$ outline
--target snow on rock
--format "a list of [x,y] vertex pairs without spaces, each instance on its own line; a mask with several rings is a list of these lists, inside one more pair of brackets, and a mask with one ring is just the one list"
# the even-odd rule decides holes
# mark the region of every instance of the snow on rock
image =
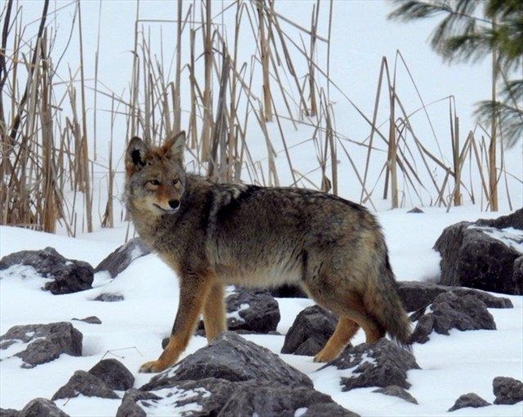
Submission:
[[523,294],[523,283],[521,271],[516,265],[521,265],[521,259],[523,251],[523,208],[509,215],[492,220],[479,220],[473,223],[469,222],[461,222],[445,228],[435,245],[435,249],[441,253],[441,285],[463,286],[508,294]]

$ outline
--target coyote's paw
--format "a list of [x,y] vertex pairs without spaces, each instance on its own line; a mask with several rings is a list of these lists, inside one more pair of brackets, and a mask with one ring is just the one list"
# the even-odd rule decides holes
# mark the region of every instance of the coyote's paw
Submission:
[[139,372],[144,373],[155,373],[163,371],[167,367],[158,361],[150,361],[141,365],[139,369]]
[[313,361],[316,363],[325,363],[330,361],[337,357],[330,352],[327,352],[321,351],[317,354],[316,354]]

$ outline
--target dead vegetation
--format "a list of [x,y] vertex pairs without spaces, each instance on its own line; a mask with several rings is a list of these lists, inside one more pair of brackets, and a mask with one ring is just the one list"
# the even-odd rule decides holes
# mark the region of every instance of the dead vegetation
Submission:
[[[192,169],[221,181],[242,181],[270,185],[306,186],[338,194],[340,190],[340,164],[348,165],[351,178],[360,185],[360,202],[373,207],[378,199],[389,198],[392,208],[408,205],[410,201],[446,207],[461,205],[464,200],[482,204],[484,209],[497,208],[497,185],[507,178],[502,159],[493,170],[488,161],[489,133],[478,126],[475,131],[461,132],[453,97],[442,98],[448,107],[449,120],[432,120],[428,109],[437,103],[425,104],[419,94],[420,107],[408,114],[396,82],[397,71],[410,72],[399,51],[392,67],[385,57],[379,70],[373,114],[367,116],[330,77],[331,28],[336,2],[317,0],[312,8],[309,22],[299,22],[279,13],[273,0],[238,0],[226,6],[209,0],[179,2],[176,21],[142,19],[138,1],[135,21],[133,58],[129,88],[122,92],[110,91],[98,77],[98,51],[84,50],[81,0],[66,4],[72,17],[69,48],[79,52],[78,68],[68,68],[64,79],[62,57],[52,49],[58,34],[49,21],[55,11],[49,10],[49,0],[44,0],[36,34],[23,20],[22,6],[12,0],[7,0],[1,11],[2,28],[0,58],[0,124],[1,146],[0,186],[0,223],[55,232],[57,225],[71,235],[93,231],[97,226],[110,227],[126,217],[119,203],[121,180],[120,152],[124,138],[140,135],[147,141],[161,141],[170,131],[187,130],[190,146],[188,158]],[[369,134],[361,140],[349,139],[350,132],[338,130],[331,95],[335,90],[367,125]],[[448,138],[438,138],[435,132],[431,141],[451,141],[452,155],[436,154],[419,133],[412,119],[421,112],[430,126],[435,123],[448,125]],[[302,173],[292,150],[310,144],[316,153],[317,165]],[[84,57],[95,53],[95,79],[86,79]],[[300,142],[288,140],[288,130],[304,129],[309,137]],[[257,46],[248,58],[241,49],[246,40]],[[364,161],[353,159],[353,148],[366,149]],[[234,29],[226,32],[223,21],[225,15],[236,23]],[[109,120],[102,127],[101,119]]]

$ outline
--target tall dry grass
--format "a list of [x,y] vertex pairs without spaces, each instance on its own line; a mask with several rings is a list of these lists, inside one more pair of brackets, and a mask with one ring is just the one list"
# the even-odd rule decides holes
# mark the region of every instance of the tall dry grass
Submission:
[[[25,25],[17,1],[7,0],[2,10],[2,32],[0,58],[0,124],[1,146],[0,183],[0,223],[54,232],[58,224],[71,235],[94,230],[96,224],[109,228],[125,216],[115,205],[119,198],[116,167],[119,156],[113,154],[116,120],[125,119],[125,132],[118,131],[117,137],[141,135],[149,142],[160,140],[172,131],[187,130],[194,169],[219,181],[245,181],[277,186],[281,184],[276,158],[282,153],[294,185],[304,185],[338,194],[340,181],[337,163],[341,160],[348,162],[361,188],[360,202],[374,206],[373,198],[389,198],[393,208],[405,204],[404,188],[420,198],[421,191],[432,195],[430,204],[448,207],[462,204],[464,194],[471,200],[484,202],[485,208],[497,209],[497,188],[503,166],[490,167],[487,131],[469,132],[463,142],[453,97],[448,98],[450,140],[452,144],[451,164],[441,155],[435,155],[419,138],[410,114],[405,109],[396,84],[396,73],[400,66],[409,69],[399,51],[392,68],[384,57],[377,82],[373,114],[369,117],[345,94],[346,99],[368,126],[369,136],[355,145],[337,127],[330,95],[332,91],[344,92],[330,77],[330,48],[334,1],[316,0],[307,26],[277,12],[274,0],[237,0],[223,9],[211,0],[178,2],[177,19],[172,21],[142,20],[138,1],[135,23],[132,74],[127,93],[107,92],[95,75],[94,84],[85,78],[84,50],[81,0],[68,5],[74,9],[72,25],[79,42],[68,47],[77,49],[80,59],[78,68],[69,68],[69,79],[57,78],[56,71],[60,60],[52,50],[54,31],[48,26],[49,0],[44,0],[36,35]],[[291,151],[296,144],[288,142],[285,128],[290,125],[311,127],[321,180],[317,184],[308,173],[297,170]],[[176,45],[171,45],[174,73],[169,75],[169,65],[158,52],[158,39],[151,41],[151,30],[158,26],[174,28]],[[111,120],[107,143],[100,141],[97,117],[103,110],[97,107],[100,99],[109,100]],[[254,129],[262,139],[266,154],[266,169],[253,159],[251,149],[254,145],[248,133]],[[249,62],[240,60],[240,38],[248,33],[257,50]],[[467,169],[480,174],[482,196],[475,195],[475,186],[464,182],[462,173]],[[236,24],[232,37],[227,37],[221,22],[222,13],[233,13]],[[376,180],[371,181],[370,168],[374,169],[378,145],[387,149]],[[350,146],[365,147],[366,159],[363,168],[351,157]],[[107,160],[99,162],[96,152],[102,144],[107,147]],[[425,114],[430,124],[448,121],[432,121],[420,95],[421,107],[417,110]],[[95,198],[99,188],[101,171],[107,195]],[[326,35],[320,34],[320,13],[327,21]],[[296,71],[297,62],[304,62],[308,72],[303,76]],[[317,60],[319,44],[327,50],[327,59]],[[190,96],[190,105],[182,109],[181,91]],[[377,118],[383,109],[389,113],[385,125]],[[90,93],[93,97],[94,109],[86,104]],[[168,48],[160,35],[160,50]],[[300,36],[289,36],[289,26]],[[276,139],[282,146],[281,151],[274,146]],[[94,200],[106,202],[95,207]]]

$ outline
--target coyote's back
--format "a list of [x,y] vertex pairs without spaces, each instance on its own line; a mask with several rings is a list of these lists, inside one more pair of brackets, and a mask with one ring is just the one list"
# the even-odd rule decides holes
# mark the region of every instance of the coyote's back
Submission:
[[138,138],[131,139],[126,157],[126,200],[128,210],[139,234],[180,277],[180,302],[170,342],[158,360],[144,364],[140,370],[147,372],[163,370],[174,363],[189,341],[199,316],[203,314],[207,337],[210,341],[225,329],[224,284],[235,284],[259,287],[274,286],[290,283],[300,285],[317,303],[339,315],[339,322],[335,332],[314,360],[324,362],[337,357],[360,327],[365,331],[367,342],[374,343],[387,333],[401,344],[409,344],[410,324],[397,293],[395,280],[388,259],[386,244],[376,219],[364,207],[335,196],[305,189],[260,187],[251,185],[217,184],[199,176],[187,174],[182,166],[185,135],[182,131],[160,148],[151,148]]

